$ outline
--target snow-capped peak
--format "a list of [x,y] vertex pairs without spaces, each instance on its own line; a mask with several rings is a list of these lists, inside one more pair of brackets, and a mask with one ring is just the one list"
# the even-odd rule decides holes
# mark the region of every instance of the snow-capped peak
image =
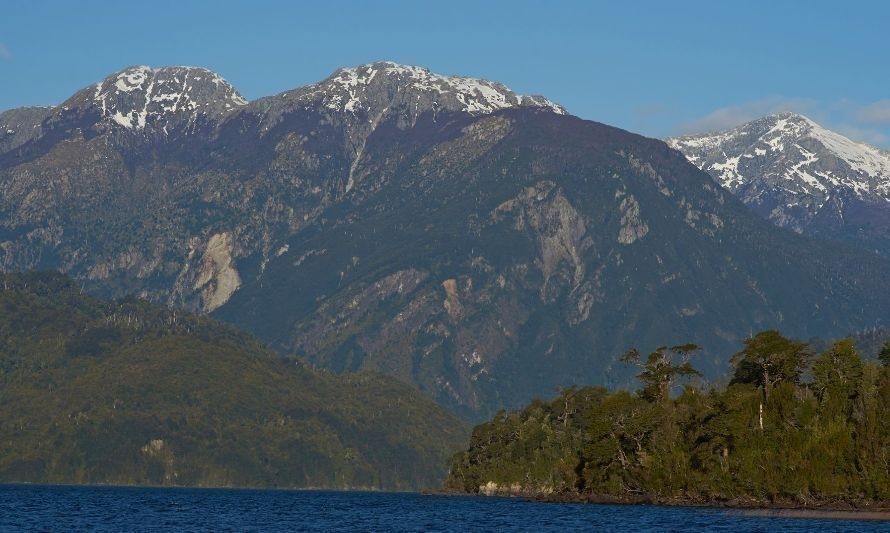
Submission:
[[853,169],[871,177],[882,178],[885,183],[890,179],[890,153],[866,144],[854,141],[840,134],[822,127],[808,118],[801,116],[809,125],[808,136],[819,141],[846,163]]
[[[439,75],[419,66],[402,65],[388,60],[351,68],[340,68],[325,80],[307,88],[309,95],[322,98],[324,105],[330,109],[345,112],[369,111],[381,103],[374,93],[378,88],[385,92],[385,97],[397,99],[401,95],[407,105],[413,105],[416,109],[421,107],[421,100],[429,99],[431,108],[466,112],[472,114],[485,114],[509,107],[534,107],[543,108],[559,114],[566,114],[566,109],[541,96],[523,96],[515,93],[501,83],[468,77]],[[414,103],[403,97],[410,96],[414,97]]]
[[880,197],[890,199],[890,153],[868,145],[854,141],[836,132],[826,129],[804,115],[786,112],[764,117],[724,132],[671,138],[666,141],[674,148],[684,153],[691,162],[711,173],[728,189],[735,190],[747,186],[751,181],[780,177],[786,185],[797,183],[806,189],[814,189],[825,192],[841,189],[848,189],[861,197]]
[[787,112],[767,116],[726,131],[666,139],[670,146],[684,153],[688,160],[710,174],[727,189],[780,225],[801,231],[828,205],[833,211],[832,217],[844,219],[845,206],[852,202],[890,206],[890,153],[853,140],[821,126],[806,116]]
[[248,103],[226,80],[208,69],[193,67],[173,67],[153,68],[146,66],[134,66],[115,73],[75,96],[69,105],[85,104],[92,105],[100,111],[102,117],[116,124],[132,130],[144,130],[149,126],[164,132],[174,127],[194,125],[201,116],[219,116]]

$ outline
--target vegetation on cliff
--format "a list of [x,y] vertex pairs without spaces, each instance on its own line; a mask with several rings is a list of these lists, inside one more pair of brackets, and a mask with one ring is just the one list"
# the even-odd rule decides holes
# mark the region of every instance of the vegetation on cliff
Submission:
[[641,366],[642,388],[635,394],[624,391],[610,392],[600,387],[564,390],[551,402],[535,401],[520,411],[497,414],[491,421],[475,427],[468,449],[453,456],[447,487],[465,492],[550,494],[558,498],[609,498],[632,501],[642,498],[673,503],[712,502],[807,505],[841,502],[858,505],[890,502],[890,343],[884,346],[878,363],[863,361],[849,338],[837,342],[820,354],[812,354],[807,344],[791,341],[775,331],[766,331],[746,340],[743,350],[733,357],[734,372],[728,385],[707,390],[686,383],[678,394],[668,394],[696,372],[689,362],[696,349],[693,345],[660,348],[645,358],[632,349],[624,360]]
[[442,483],[448,456],[461,446],[468,432],[465,424],[411,388],[393,379],[367,373],[336,375],[309,368],[296,358],[281,358],[250,336],[214,320],[157,306],[133,298],[109,303],[88,297],[69,278],[56,274],[0,274],[0,482],[66,483],[415,489]]

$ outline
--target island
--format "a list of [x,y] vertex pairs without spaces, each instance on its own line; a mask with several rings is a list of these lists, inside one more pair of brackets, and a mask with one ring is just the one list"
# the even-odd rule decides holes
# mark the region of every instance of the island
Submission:
[[601,387],[565,388],[551,402],[536,400],[516,412],[501,412],[474,429],[468,448],[452,457],[446,488],[455,492],[491,495],[519,495],[547,501],[566,501],[840,509],[888,511],[890,503],[890,343],[883,346],[878,361],[863,360],[851,339],[838,340],[821,353],[813,354],[808,344],[792,340],[773,330],[753,335],[732,358],[732,372],[724,384],[707,386],[692,381],[699,375],[692,362],[699,350],[694,344],[658,348],[646,356],[634,349],[622,355],[624,362],[640,366],[638,392],[610,391]]

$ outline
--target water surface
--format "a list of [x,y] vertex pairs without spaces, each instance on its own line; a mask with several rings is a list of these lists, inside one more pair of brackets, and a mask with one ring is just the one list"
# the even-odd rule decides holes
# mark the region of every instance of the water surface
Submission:
[[645,506],[559,504],[532,503],[520,499],[498,498],[426,496],[413,493],[401,493],[151,488],[0,485],[0,530],[44,530],[155,531],[171,529],[189,531],[289,531],[312,530],[349,531],[537,531],[592,530],[625,531],[672,531],[693,529],[715,531],[889,531],[890,525],[886,522],[740,516],[722,509]]

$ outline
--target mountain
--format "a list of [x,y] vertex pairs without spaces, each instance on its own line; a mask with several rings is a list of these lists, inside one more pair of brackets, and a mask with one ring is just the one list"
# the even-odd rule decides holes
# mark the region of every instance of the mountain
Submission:
[[890,256],[890,153],[852,140],[820,126],[808,118],[794,113],[779,113],[750,122],[728,131],[667,139],[668,144],[684,153],[690,161],[713,176],[719,183],[759,214],[780,226],[818,237],[842,240]]
[[665,143],[573,116],[543,97],[522,97],[495,82],[437,75],[420,68],[383,62],[337,71],[319,83],[221,110],[192,119],[145,119],[145,129],[129,127],[101,114],[95,101],[49,110],[34,137],[0,154],[0,265],[6,271],[49,267],[68,273],[94,294],[116,297],[129,294],[214,316],[253,332],[275,349],[337,371],[374,370],[398,377],[463,416],[478,418],[574,383],[629,384],[630,372],[615,360],[627,347],[695,340],[707,349],[698,365],[714,377],[726,369],[726,358],[751,331],[775,327],[801,338],[840,336],[872,326],[890,314],[888,260],[838,244],[816,242],[765,222]]
[[83,296],[80,285],[59,274],[0,274],[0,439],[0,482],[361,488],[404,490],[438,486],[445,475],[445,458],[460,446],[467,433],[464,424],[411,388],[390,378],[369,374],[336,375],[311,369],[299,360],[279,357],[252,337],[214,320],[129,299],[112,303]]
[[28,108],[14,109],[0,114],[0,150],[15,161],[26,160],[62,141],[78,135],[87,139],[97,136],[109,137],[118,141],[175,140],[186,134],[213,127],[223,117],[247,102],[230,84],[214,72],[202,68],[188,67],[153,68],[145,66],[127,68],[79,91],[59,106],[47,108]]
[[[0,267],[7,271],[55,267],[122,295],[134,290],[151,299],[209,312],[223,304],[242,281],[236,270],[229,267],[229,259],[259,253],[262,265],[279,251],[284,238],[308,225],[371,170],[362,167],[362,154],[368,138],[381,122],[393,122],[406,128],[422,114],[474,116],[509,107],[538,108],[566,112],[545,98],[518,96],[501,84],[468,78],[439,76],[424,69],[382,62],[351,69],[339,69],[325,81],[246,104],[237,91],[219,76],[205,69],[130,67],[80,91],[59,107],[12,110],[0,115],[0,126],[10,133],[0,148],[0,175],[5,189],[0,194]],[[209,226],[220,226],[223,230],[206,235]]]

